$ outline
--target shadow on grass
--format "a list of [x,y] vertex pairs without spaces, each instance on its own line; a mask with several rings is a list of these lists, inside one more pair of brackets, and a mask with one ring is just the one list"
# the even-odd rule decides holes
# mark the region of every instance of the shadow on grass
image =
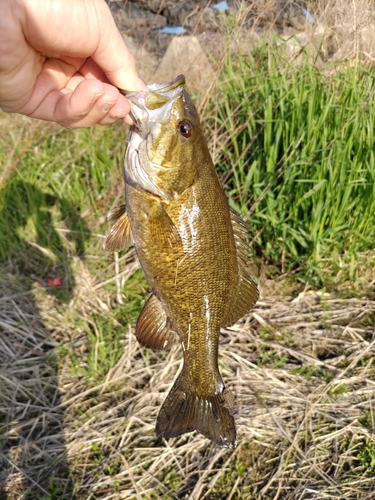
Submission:
[[[31,499],[73,499],[73,487],[65,452],[64,423],[64,410],[61,404],[58,380],[58,360],[54,352],[57,339],[44,323],[34,293],[36,287],[44,288],[56,298],[49,303],[70,301],[74,287],[74,280],[69,261],[69,251],[83,258],[85,239],[89,233],[75,208],[62,196],[46,194],[28,182],[10,180],[0,193],[0,428],[0,500]],[[64,227],[59,232],[54,228],[53,217],[58,211]]]

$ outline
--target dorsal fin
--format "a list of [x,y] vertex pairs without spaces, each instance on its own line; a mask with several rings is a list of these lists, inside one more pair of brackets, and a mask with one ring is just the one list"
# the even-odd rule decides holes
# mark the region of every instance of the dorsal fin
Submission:
[[105,239],[103,247],[108,252],[116,252],[126,249],[131,245],[133,240],[131,228],[129,219],[127,214],[125,210],[125,205],[121,205],[110,212],[107,217],[109,221],[114,223],[109,233]]
[[231,208],[230,210],[231,220],[236,247],[239,275],[239,279],[237,293],[234,298],[231,308],[225,321],[222,326],[231,326],[249,311],[255,304],[258,299],[259,295],[258,287],[251,278],[248,269],[248,259],[247,255],[249,251],[249,247],[245,239],[248,233],[248,227],[237,212]]

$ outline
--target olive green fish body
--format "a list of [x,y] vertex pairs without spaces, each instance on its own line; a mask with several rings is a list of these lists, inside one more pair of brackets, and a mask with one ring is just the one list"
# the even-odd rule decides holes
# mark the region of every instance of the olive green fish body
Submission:
[[[126,189],[127,206],[137,253],[147,278],[152,285],[154,292],[163,304],[181,340],[184,351],[185,369],[186,375],[196,381],[191,386],[195,392],[203,391],[215,381],[200,368],[196,374],[193,366],[209,367],[209,374],[217,370],[217,346],[220,327],[227,317],[238,277],[237,261],[234,241],[231,229],[228,204],[216,177],[216,172],[202,172],[201,177],[177,199],[166,203],[128,185]],[[179,239],[175,242],[170,222],[176,228]],[[205,165],[205,170],[213,169],[213,165]],[[155,231],[155,225],[161,230]],[[215,183],[219,189],[214,189]]]
[[116,215],[117,221],[108,238],[107,249],[116,249],[121,245],[118,234],[124,234],[121,241],[128,242],[131,234],[140,262],[153,291],[137,322],[136,336],[143,345],[153,348],[163,348],[172,344],[177,333],[181,341],[184,357],[183,367],[160,411],[157,423],[157,435],[169,438],[196,429],[220,446],[233,447],[237,441],[230,400],[226,395],[218,367],[218,345],[221,326],[232,324],[254,304],[258,296],[257,288],[246,272],[247,247],[244,238],[246,226],[230,208],[219,182],[193,105],[180,77],[167,86],[150,86],[149,93],[131,95],[132,109],[136,123],[131,135],[125,161],[126,213]]

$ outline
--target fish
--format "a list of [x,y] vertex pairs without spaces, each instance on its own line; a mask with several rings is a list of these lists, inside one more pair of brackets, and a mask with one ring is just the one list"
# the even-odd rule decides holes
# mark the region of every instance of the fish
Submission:
[[258,287],[249,274],[248,226],[230,206],[218,179],[196,109],[185,87],[185,77],[180,75],[170,83],[148,85],[146,90],[127,93],[134,125],[130,129],[124,163],[126,204],[115,209],[108,216],[113,225],[104,243],[105,251],[121,251],[133,243],[139,260],[152,291],[136,322],[135,335],[142,346],[152,349],[167,349],[179,339],[183,349],[183,365],[158,414],[155,434],[160,438],[172,438],[195,430],[208,438],[219,447],[234,448],[237,442],[232,393],[226,389],[218,368],[218,356],[220,328],[231,326],[250,310],[259,298]]

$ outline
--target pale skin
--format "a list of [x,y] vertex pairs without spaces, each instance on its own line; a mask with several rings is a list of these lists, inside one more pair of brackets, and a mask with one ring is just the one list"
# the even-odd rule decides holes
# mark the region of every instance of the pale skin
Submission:
[[138,77],[133,57],[116,27],[109,9],[104,0],[0,0],[0,107],[4,112],[19,113],[35,118],[55,122],[67,128],[81,128],[96,124],[109,125],[120,119],[131,124],[132,120],[128,114],[130,109],[128,100],[119,92],[118,88],[130,91],[139,90],[145,87]]

